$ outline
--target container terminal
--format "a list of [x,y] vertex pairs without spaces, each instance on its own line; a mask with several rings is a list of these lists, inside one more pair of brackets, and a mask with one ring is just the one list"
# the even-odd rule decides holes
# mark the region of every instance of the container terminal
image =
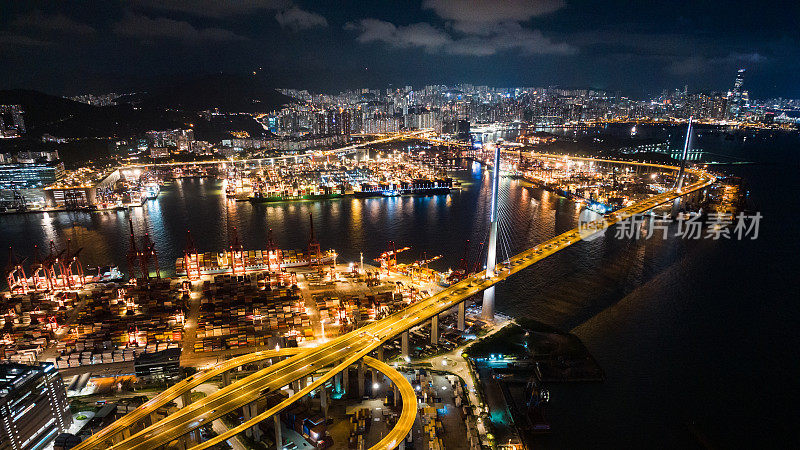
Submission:
[[322,250],[314,235],[312,222],[308,248],[301,250],[279,250],[270,237],[266,250],[245,250],[241,247],[234,229],[229,248],[222,252],[198,253],[189,232],[183,258],[177,258],[175,278],[163,277],[155,244],[148,235],[135,237],[131,221],[127,277],[115,266],[84,270],[80,258],[81,251],[70,240],[63,250],[51,242],[49,253],[35,256],[31,264],[9,249],[9,265],[6,269],[8,289],[2,297],[4,315],[0,317],[4,331],[1,358],[19,362],[50,361],[59,369],[78,369],[97,364],[132,363],[140,354],[178,348],[184,349],[183,357],[191,359],[193,355],[261,347],[308,345],[317,339],[335,337],[339,332],[387,315],[441,288],[438,282],[445,276],[427,267],[439,257],[399,264],[396,257],[409,247],[397,249],[394,243],[371,264],[337,265],[335,250]]
[[[31,265],[11,251],[6,273],[9,290],[3,296],[1,358],[19,363],[47,362],[80,385],[94,373],[117,384],[132,377],[138,381],[181,377],[181,367],[205,368],[255,350],[314,346],[399,311],[480,270],[484,246],[466,243],[460,265],[443,273],[429,267],[440,255],[400,263],[409,249],[389,241],[386,250],[367,264],[337,264],[336,250],[323,250],[314,234],[312,221],[307,249],[280,250],[270,236],[264,249],[244,249],[234,228],[227,250],[198,252],[189,232],[183,256],[175,261],[175,278],[162,277],[156,245],[148,235],[135,236],[131,225],[126,282],[119,268],[111,266],[84,271],[80,258],[81,248],[69,241],[63,249],[52,243],[44,257],[37,248]],[[500,161],[502,173],[560,193],[574,193],[575,205],[626,205],[672,182],[663,174],[606,171],[602,164],[579,164],[567,158],[523,156],[507,150]],[[438,372],[409,365],[406,375],[419,385],[421,435],[409,438],[425,441],[429,448],[450,448],[445,430],[448,407],[459,413],[470,448],[485,440],[487,426],[465,418],[475,413],[462,402],[476,404],[474,389],[463,375],[460,379],[441,378]],[[391,424],[394,397],[377,383],[370,396],[384,397],[382,408],[359,396],[346,400],[347,410],[332,415],[337,423],[351,423],[347,431],[319,423],[320,408],[300,405],[280,415],[287,433],[295,432],[301,442],[330,447],[332,441],[360,447],[382,428],[367,419],[382,418]],[[409,331],[408,343],[387,342],[383,349],[388,360],[404,364],[427,359],[450,372],[468,363],[461,350],[476,335],[495,331],[501,325],[482,322],[475,311],[468,316],[465,331],[458,331],[454,318],[443,315],[436,325],[423,325]],[[736,184],[717,190],[720,209],[731,210],[741,189]],[[535,431],[550,427],[542,415],[529,424]],[[444,405],[437,384],[456,393]],[[95,391],[102,381],[94,381],[92,387],[74,388],[75,392]],[[466,156],[481,162],[481,153]],[[229,417],[232,424],[245,418]],[[360,392],[360,387],[350,388],[346,392]]]

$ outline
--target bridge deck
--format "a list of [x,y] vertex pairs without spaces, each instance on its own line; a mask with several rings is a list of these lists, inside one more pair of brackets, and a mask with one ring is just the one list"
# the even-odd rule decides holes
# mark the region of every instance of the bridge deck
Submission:
[[[253,374],[205,398],[199,400],[115,445],[115,449],[132,449],[145,450],[169,443],[208,422],[258,399],[265,388],[278,389],[331,365],[336,365],[314,382],[280,404],[222,435],[192,448],[199,450],[220,442],[277,413],[321,385],[336,374],[400,333],[424,322],[527,267],[583,239],[593,233],[576,228],[520,253],[499,265],[493,276],[487,277],[485,273],[474,274],[436,294],[387,317],[314,348],[305,350],[296,355]],[[668,191],[622,209],[593,223],[597,232],[601,232],[616,223],[687,194],[705,188],[716,180],[706,172],[691,170],[698,180],[679,191]],[[95,434],[75,449],[106,448],[104,439],[95,439]],[[142,418],[153,410],[152,405],[145,404],[140,414]],[[410,425],[404,420],[403,427],[408,426],[408,431],[397,427],[397,434],[410,431]],[[126,417],[119,419],[128,424],[136,423]],[[197,380],[189,380],[183,387],[194,384]],[[393,448],[397,443],[387,444],[385,448]],[[113,423],[114,430],[121,428]],[[674,170],[678,168],[666,166]]]

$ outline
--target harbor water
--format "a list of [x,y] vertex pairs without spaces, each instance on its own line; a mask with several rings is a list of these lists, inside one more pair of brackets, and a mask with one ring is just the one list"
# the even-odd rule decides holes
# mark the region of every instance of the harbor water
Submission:
[[[545,448],[687,448],[706,441],[719,448],[797,448],[800,442],[793,423],[800,401],[796,382],[800,367],[797,351],[799,249],[797,232],[799,143],[794,138],[774,146],[764,143],[736,147],[736,157],[757,163],[719,167],[748,181],[751,208],[763,215],[757,240],[616,239],[613,229],[597,240],[577,244],[534,265],[497,287],[497,310],[510,316],[531,318],[577,334],[607,373],[605,383],[551,385],[551,404],[547,410],[554,432],[539,442]],[[324,249],[335,248],[342,263],[374,260],[391,242],[413,249],[400,255],[399,261],[444,255],[431,266],[440,270],[457,267],[469,238],[473,259],[488,233],[489,172],[466,160],[452,175],[462,181],[463,189],[447,195],[272,203],[235,202],[227,199],[219,181],[211,179],[187,179],[166,184],[158,198],[130,211],[82,212],[6,215],[0,217],[2,247],[13,246],[15,253],[32,257],[35,244],[45,253],[51,239],[61,248],[70,240],[73,248],[84,247],[80,257],[85,265],[117,265],[125,272],[129,216],[139,237],[147,231],[155,242],[161,267],[169,275],[186,244],[186,231],[190,229],[198,251],[213,252],[227,248],[234,227],[246,249],[265,249],[270,227],[279,248],[306,248],[309,236],[308,214],[313,214],[316,236]],[[515,179],[501,180],[500,260],[576,226],[580,210],[573,202]]]

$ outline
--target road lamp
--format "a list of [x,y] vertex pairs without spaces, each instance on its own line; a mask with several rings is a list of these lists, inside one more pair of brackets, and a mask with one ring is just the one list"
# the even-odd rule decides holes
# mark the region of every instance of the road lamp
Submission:
[[327,320],[329,319],[324,319],[319,323],[321,323],[322,333],[322,340],[324,341],[326,340],[325,333],[325,322],[329,321]]

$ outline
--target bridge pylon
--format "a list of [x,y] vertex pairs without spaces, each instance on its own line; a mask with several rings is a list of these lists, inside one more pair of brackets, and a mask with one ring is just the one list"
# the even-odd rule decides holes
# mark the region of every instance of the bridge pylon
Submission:
[[[494,276],[497,254],[498,212],[499,172],[500,164],[500,146],[496,144],[494,155],[494,163],[491,182],[492,184],[490,208],[490,232],[487,252],[486,269],[486,277],[490,277]],[[484,291],[481,316],[485,321],[494,321],[494,303],[495,289],[493,285]]]
[[[681,161],[679,173],[676,181],[675,188],[680,193],[684,183],[686,161],[687,161],[690,144],[693,117],[690,117],[688,122],[684,148],[681,157]],[[673,202],[671,213],[672,220],[677,217],[679,210],[681,201],[681,197],[676,197]]]

